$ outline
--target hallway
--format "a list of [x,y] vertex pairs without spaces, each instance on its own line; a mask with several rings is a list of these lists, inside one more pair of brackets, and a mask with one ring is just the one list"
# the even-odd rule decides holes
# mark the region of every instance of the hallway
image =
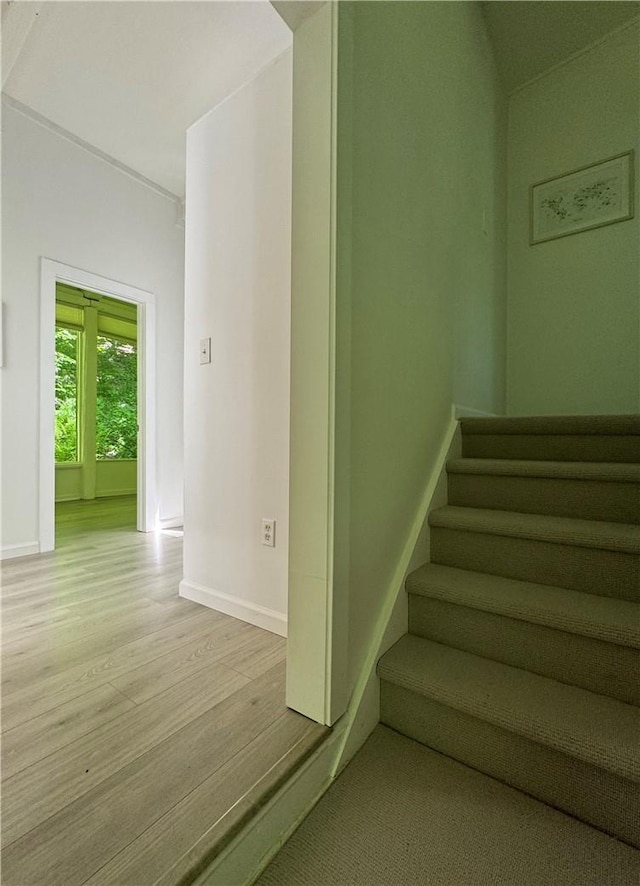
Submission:
[[5,886],[36,884],[133,883],[176,882],[221,850],[255,807],[279,785],[292,767],[313,749],[327,730],[284,707],[285,639],[178,597],[183,541],[175,531],[146,534],[135,532],[135,498],[63,503],[57,510],[57,551],[3,563],[2,863]]

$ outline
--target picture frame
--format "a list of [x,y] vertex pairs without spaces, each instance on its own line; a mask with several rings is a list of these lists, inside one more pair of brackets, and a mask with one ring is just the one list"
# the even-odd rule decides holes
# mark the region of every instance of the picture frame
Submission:
[[633,188],[634,152],[630,150],[612,157],[536,183],[530,186],[530,246],[540,243],[633,218],[634,212]]

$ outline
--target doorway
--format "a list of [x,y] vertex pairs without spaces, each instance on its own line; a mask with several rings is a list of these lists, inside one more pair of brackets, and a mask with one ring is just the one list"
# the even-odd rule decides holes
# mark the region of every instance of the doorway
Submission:
[[[136,528],[144,532],[156,529],[155,480],[155,297],[146,291],[47,259],[42,259],[41,280],[41,327],[40,522],[41,552],[55,548],[55,500],[88,500],[137,491]],[[134,385],[135,393],[115,423],[108,419],[113,400],[108,389],[117,383],[115,373],[129,372],[128,386]],[[56,372],[56,366],[66,362],[66,373]],[[101,365],[102,382],[98,382],[97,364]],[[135,368],[129,359],[135,354]]]
[[137,479],[137,305],[60,283],[56,284],[55,364],[55,495],[56,507],[63,502],[123,498],[135,506]]

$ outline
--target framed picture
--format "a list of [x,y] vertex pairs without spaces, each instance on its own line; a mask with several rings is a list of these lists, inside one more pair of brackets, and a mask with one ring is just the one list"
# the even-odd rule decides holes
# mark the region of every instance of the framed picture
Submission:
[[633,150],[608,159],[532,185],[530,189],[530,244],[534,245],[549,240],[633,218]]

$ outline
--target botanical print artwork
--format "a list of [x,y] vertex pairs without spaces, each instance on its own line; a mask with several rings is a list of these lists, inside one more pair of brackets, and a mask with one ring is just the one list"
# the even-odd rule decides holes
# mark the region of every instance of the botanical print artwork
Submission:
[[613,175],[608,178],[604,177],[591,184],[587,184],[576,189],[572,186],[557,189],[556,193],[542,199],[541,204],[543,216],[540,227],[552,226],[569,221],[576,222],[594,221],[610,213],[612,207],[619,208],[621,197],[620,179]]
[[533,186],[531,194],[532,233],[531,240],[535,243],[631,217],[630,186],[631,155],[629,153],[581,170]]

